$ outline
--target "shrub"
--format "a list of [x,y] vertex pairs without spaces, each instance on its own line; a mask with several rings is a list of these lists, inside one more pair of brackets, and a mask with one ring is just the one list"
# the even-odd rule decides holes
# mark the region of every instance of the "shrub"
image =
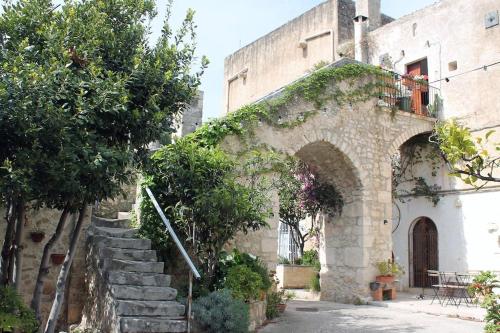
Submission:
[[282,297],[282,293],[278,292],[269,292],[267,295],[266,316],[266,318],[270,320],[271,319],[276,318],[279,314],[278,308],[277,306],[283,302]]
[[259,291],[263,289],[263,285],[262,280],[259,274],[252,271],[248,266],[244,265],[239,265],[233,267],[229,269],[228,274],[226,278],[225,284],[225,288],[230,289],[234,298],[246,301],[256,300],[259,296]]
[[25,306],[20,297],[11,287],[0,287],[0,331],[4,331],[9,332],[15,330],[20,330],[27,333],[37,332],[38,327],[38,323],[32,310]]
[[313,291],[318,292],[321,290],[320,283],[320,278],[319,274],[315,274],[311,279],[310,284],[310,289]]
[[207,296],[199,298],[193,302],[193,309],[195,321],[201,332],[210,333],[244,333],[248,332],[249,320],[249,314],[248,305],[242,301],[232,298],[230,290],[219,290],[211,293]]
[[216,275],[217,280],[216,285],[219,289],[224,287],[225,282],[229,269],[235,266],[240,265],[246,265],[252,271],[260,275],[262,283],[262,290],[266,291],[270,288],[272,284],[266,264],[262,262],[262,260],[247,253],[243,253],[235,249],[230,254],[222,253],[217,270]]
[[278,263],[281,264],[285,265],[289,265],[290,263],[289,259],[285,257],[279,256],[278,259]]
[[320,265],[319,256],[318,252],[315,250],[309,250],[304,252],[302,256],[302,265],[312,266],[316,269],[315,270],[319,271],[321,267]]
[[474,278],[473,282],[469,288],[469,293],[472,294],[476,302],[480,302],[482,308],[485,308],[487,312],[485,318],[486,323],[485,332],[490,333],[495,333],[500,331],[500,295],[495,294],[494,289],[500,287],[500,282],[496,276],[496,275],[489,271],[479,273],[479,275]]

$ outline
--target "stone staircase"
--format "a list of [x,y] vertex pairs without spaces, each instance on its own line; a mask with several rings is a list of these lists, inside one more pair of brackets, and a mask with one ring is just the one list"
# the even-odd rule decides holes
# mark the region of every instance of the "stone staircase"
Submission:
[[157,262],[156,252],[151,249],[151,240],[137,238],[137,231],[129,227],[129,219],[107,219],[94,216],[88,233],[87,270],[88,299],[83,312],[82,327],[90,327],[105,333],[152,333],[185,332],[187,328],[184,305],[175,301],[178,292],[170,286],[170,276],[163,274],[164,262]]

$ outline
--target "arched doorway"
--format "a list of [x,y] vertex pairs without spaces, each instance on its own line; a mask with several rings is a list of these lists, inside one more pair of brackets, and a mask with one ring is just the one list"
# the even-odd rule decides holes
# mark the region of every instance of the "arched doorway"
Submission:
[[427,270],[438,270],[438,233],[435,223],[430,218],[422,217],[413,222],[413,227],[410,231],[410,259],[411,265],[410,284],[412,287],[425,288],[431,287],[431,281],[427,274]]

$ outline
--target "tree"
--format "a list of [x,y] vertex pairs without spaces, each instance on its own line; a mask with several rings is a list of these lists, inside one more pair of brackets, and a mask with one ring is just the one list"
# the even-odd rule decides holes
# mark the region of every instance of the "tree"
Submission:
[[[151,166],[145,173],[144,189],[147,185],[155,195],[160,205],[166,212],[180,238],[188,240],[184,245],[201,266],[204,288],[213,289],[218,261],[224,246],[240,232],[245,234],[249,231],[256,230],[267,225],[266,220],[270,213],[267,196],[258,182],[248,180],[235,160],[219,148],[203,147],[188,140],[182,139],[157,151],[152,157]],[[164,249],[169,243],[169,238],[164,226],[150,200],[144,199],[141,203],[141,233],[152,239],[155,247]],[[192,245],[193,228],[196,239],[202,240]]]
[[[483,137],[473,137],[469,128],[464,126],[454,119],[447,121],[438,123],[435,128],[432,138],[433,142],[439,145],[442,155],[451,171],[451,175],[458,177],[467,184],[475,186],[478,181],[490,182],[500,182],[500,178],[496,172],[500,165],[500,143],[494,143],[489,140],[491,136],[496,131],[492,130],[488,131]],[[494,150],[496,155],[489,151]]]
[[[6,5],[0,19],[0,133],[3,143],[0,148],[0,191],[7,208],[6,222],[8,230],[2,251],[2,278],[9,274],[3,267],[12,267],[12,246],[15,232],[22,233],[23,213],[27,208],[52,208],[61,210],[61,216],[55,231],[44,249],[32,303],[32,307],[40,320],[40,297],[44,281],[49,269],[48,260],[51,249],[60,237],[69,213],[79,213],[79,220],[71,234],[71,243],[59,276],[55,299],[45,332],[53,332],[63,297],[65,284],[81,229],[81,222],[88,204],[98,200],[106,200],[119,194],[122,185],[127,182],[134,167],[141,167],[147,159],[147,145],[171,129],[174,117],[185,109],[195,94],[207,61],[203,58],[200,72],[191,73],[195,49],[193,11],[189,11],[178,32],[174,34],[168,24],[170,5],[161,36],[153,47],[148,45],[149,31],[144,21],[156,14],[153,0],[112,1],[92,0],[81,2],[66,2],[59,8],[49,0],[21,0],[13,4]],[[18,255],[23,247],[17,247]],[[20,266],[19,258],[15,265]]]
[[[290,228],[292,239],[298,248],[300,257],[303,254],[306,241],[318,231],[317,217],[320,212],[333,216],[340,214],[342,210],[343,204],[342,196],[332,184],[325,182],[321,182],[319,178],[308,165],[294,158],[289,158],[286,162],[281,165],[278,175],[279,214],[280,222],[286,225]],[[307,217],[311,218],[311,222],[309,226],[304,229],[301,224]]]

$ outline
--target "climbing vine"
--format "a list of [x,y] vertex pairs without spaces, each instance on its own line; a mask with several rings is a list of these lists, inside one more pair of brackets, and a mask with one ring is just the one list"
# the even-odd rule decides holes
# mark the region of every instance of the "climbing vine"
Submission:
[[[385,85],[384,80],[371,81],[355,86],[362,79],[372,75],[390,77],[390,74],[379,68],[363,64],[348,64],[341,67],[325,67],[314,72],[306,77],[291,84],[279,91],[271,99],[265,99],[253,104],[244,106],[222,118],[210,121],[202,126],[184,140],[193,140],[203,146],[217,146],[226,136],[235,135],[244,140],[253,133],[254,128],[260,124],[265,123],[277,128],[293,128],[303,123],[310,117],[320,112],[326,103],[333,100],[340,106],[362,102],[379,95],[380,88]],[[286,114],[285,109],[300,98],[313,105],[313,109],[301,113],[292,118]],[[342,89],[339,84],[332,83],[346,82],[348,89]]]
[[429,143],[427,134],[416,137],[402,146],[400,153],[392,157],[392,168],[393,174],[392,181],[393,197],[403,203],[409,201],[413,197],[424,197],[431,201],[435,206],[440,200],[441,196],[439,193],[441,187],[435,184],[428,184],[426,178],[419,173],[424,165],[430,166],[430,172],[432,177],[436,177],[442,161],[436,147]]

